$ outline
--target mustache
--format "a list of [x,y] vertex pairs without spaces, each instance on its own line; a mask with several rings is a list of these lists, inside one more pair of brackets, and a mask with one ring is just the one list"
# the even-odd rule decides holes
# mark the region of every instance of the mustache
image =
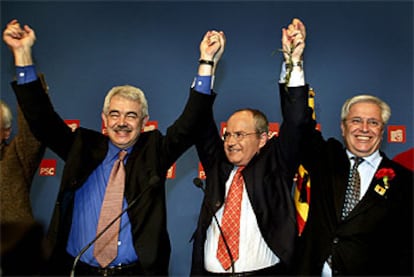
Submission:
[[132,132],[132,129],[126,125],[118,125],[120,126],[116,126],[115,128],[112,129],[117,132],[118,131]]

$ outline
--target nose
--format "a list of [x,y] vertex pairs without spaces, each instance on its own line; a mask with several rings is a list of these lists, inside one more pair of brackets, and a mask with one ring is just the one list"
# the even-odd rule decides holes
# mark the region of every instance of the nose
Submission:
[[368,131],[369,127],[368,121],[366,120],[362,120],[361,124],[361,128],[363,132]]
[[127,124],[125,124],[126,120],[126,116],[125,115],[121,115],[119,118],[119,123],[118,121],[119,125],[123,126]]

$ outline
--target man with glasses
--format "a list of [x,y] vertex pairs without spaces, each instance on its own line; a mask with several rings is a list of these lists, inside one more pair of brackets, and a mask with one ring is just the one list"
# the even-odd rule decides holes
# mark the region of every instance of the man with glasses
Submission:
[[[302,69],[299,65],[304,48],[305,32],[301,23],[295,19],[287,30],[283,29],[282,45],[285,51],[286,67],[298,72],[302,77],[285,82],[284,73],[280,86],[282,112],[284,117],[279,136],[268,139],[268,120],[263,113],[255,109],[242,109],[233,113],[228,120],[226,130],[221,138],[211,111],[209,124],[203,129],[196,147],[206,174],[205,195],[200,213],[197,229],[194,235],[192,274],[197,276],[206,275],[231,276],[239,274],[258,275],[286,275],[291,262],[297,234],[294,205],[291,196],[291,189],[294,175],[299,163],[299,143],[305,129],[308,88],[305,83]],[[204,89],[205,93],[210,93],[211,79],[219,59],[214,55],[210,57],[201,57],[203,63],[195,82],[197,91],[204,91],[198,84],[207,84]],[[221,42],[220,51],[224,51],[225,38],[223,33],[217,33]],[[210,65],[204,59],[210,59]]]
[[383,100],[371,95],[358,95],[347,100],[343,105],[341,115],[341,128],[345,147],[335,138],[324,140],[321,133],[313,128],[304,142],[302,163],[309,173],[311,181],[311,199],[308,219],[300,240],[298,251],[298,263],[295,267],[300,275],[324,276],[341,275],[364,276],[395,276],[400,275],[413,276],[413,173],[391,160],[380,150],[385,128],[391,114],[391,109]]
[[[300,275],[321,275],[325,276],[340,275],[385,275],[390,276],[403,275],[412,276],[413,226],[413,173],[388,158],[380,149],[385,127],[391,115],[391,109],[383,100],[371,95],[358,95],[349,99],[343,104],[341,116],[341,129],[346,148],[337,140],[332,138],[325,141],[319,131],[315,130],[305,143],[303,163],[311,177],[311,201],[309,215],[304,231],[300,239],[297,268]],[[357,188],[357,194],[354,198],[347,195],[351,185]],[[360,160],[356,174],[349,170],[356,164],[356,160]],[[347,181],[353,175],[358,175],[357,182]],[[346,212],[348,203],[355,202],[350,210]]]

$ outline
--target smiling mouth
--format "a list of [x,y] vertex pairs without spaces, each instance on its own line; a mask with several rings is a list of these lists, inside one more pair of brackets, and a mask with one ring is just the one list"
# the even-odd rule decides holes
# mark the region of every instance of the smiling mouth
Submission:
[[370,136],[356,135],[356,138],[361,141],[369,141],[371,137]]
[[121,133],[119,132],[129,133],[132,131],[130,130],[117,130],[114,132]]

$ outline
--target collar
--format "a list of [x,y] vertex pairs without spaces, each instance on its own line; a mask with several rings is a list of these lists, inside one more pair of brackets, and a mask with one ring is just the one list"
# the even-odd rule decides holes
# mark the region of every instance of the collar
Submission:
[[116,146],[109,140],[108,141],[108,151],[105,159],[111,159],[109,160],[115,159],[118,157],[118,153],[122,150],[126,150],[128,154],[127,157],[131,153],[133,146],[131,146],[125,149],[121,148],[120,148]]
[[[379,150],[377,150],[370,155],[365,157],[363,157],[364,161],[364,164],[368,165],[375,169],[376,168],[377,168],[382,159],[382,157],[380,154]],[[350,159],[356,155],[352,154],[347,148],[346,152],[349,159]]]

